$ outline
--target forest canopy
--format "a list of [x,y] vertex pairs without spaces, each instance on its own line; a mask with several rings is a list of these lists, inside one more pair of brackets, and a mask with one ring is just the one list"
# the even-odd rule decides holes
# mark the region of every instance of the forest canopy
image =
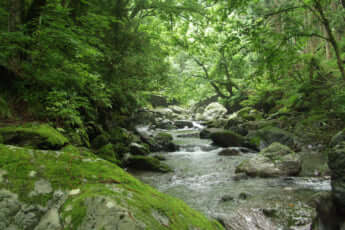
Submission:
[[139,107],[147,105],[147,97],[152,94],[163,95],[187,105],[215,95],[230,111],[249,106],[266,113],[303,112],[322,121],[331,117],[337,120],[345,115],[345,66],[345,0],[256,0],[246,1],[230,0],[226,1],[168,0],[118,0],[114,1],[76,0],[10,0],[0,2],[0,66],[1,72],[0,117],[8,117],[20,115],[29,118],[47,119],[65,127],[83,127],[86,122],[102,119],[112,111],[122,116],[128,116]]

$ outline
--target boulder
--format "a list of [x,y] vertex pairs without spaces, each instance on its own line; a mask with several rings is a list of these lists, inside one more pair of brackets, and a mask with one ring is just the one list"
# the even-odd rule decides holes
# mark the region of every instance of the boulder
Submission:
[[110,143],[106,145],[105,145],[98,150],[97,151],[97,155],[102,158],[111,162],[116,163],[120,163],[119,158],[117,154],[114,150],[114,146]]
[[236,147],[243,146],[245,143],[245,138],[242,136],[231,131],[218,131],[220,132],[215,132],[210,135],[211,138],[214,143],[215,144],[222,147]]
[[155,123],[154,129],[155,128],[168,130],[176,128],[174,124],[175,123],[170,120],[166,119],[162,120],[157,120]]
[[129,147],[130,147],[130,150],[131,154],[136,155],[147,155],[149,154],[149,150],[147,146],[145,146],[142,144],[135,143],[131,143]]
[[339,212],[337,208],[337,204],[334,200],[332,196],[329,192],[323,192],[319,194],[312,198],[316,209],[316,216],[313,220],[312,227],[311,225],[311,230],[337,230],[337,229],[341,230],[345,229],[345,224],[344,215]]
[[276,127],[268,126],[248,134],[248,138],[249,138],[251,143],[256,145],[258,149],[263,149],[275,142],[277,142],[290,147],[291,148],[295,148],[296,144],[294,135],[291,133],[282,129]]
[[222,105],[219,103],[215,102],[210,104],[204,109],[203,116],[205,120],[215,120],[221,118],[227,113],[227,109]]
[[158,159],[154,157],[144,156],[131,156],[126,160],[125,165],[128,167],[133,169],[146,171],[165,172],[171,172],[172,170],[169,166],[163,163]]
[[92,144],[93,149],[98,149],[107,144],[110,142],[110,138],[104,133],[99,135],[93,139],[91,144]]
[[68,144],[68,139],[65,137],[58,131],[52,127],[47,124],[28,124],[21,126],[11,126],[0,128],[0,135],[4,139],[2,140],[4,144],[20,146],[25,147],[30,147],[36,149],[50,149],[57,150],[63,147]]
[[288,176],[293,176],[298,175],[301,169],[301,161],[299,156],[295,153],[288,147],[278,143],[273,143],[268,147],[264,149],[257,155],[251,158],[240,163],[236,168],[236,173],[245,173],[249,176],[267,177]]
[[250,107],[245,107],[238,111],[237,112],[237,116],[242,119],[244,120],[251,121],[259,120],[263,117],[261,112],[257,111],[257,110]]
[[200,138],[204,139],[208,139],[211,138],[211,134],[218,132],[222,132],[226,130],[219,128],[206,128],[202,130],[201,130],[200,134]]
[[331,177],[332,195],[338,210],[340,211],[343,216],[345,216],[345,141],[344,141],[334,147],[329,154],[328,164],[331,171]]
[[186,127],[191,128],[195,127],[194,126],[192,121],[184,120],[176,120],[178,121],[174,121],[176,122],[174,123],[176,127],[181,129]]
[[228,147],[230,148],[226,148],[222,150],[218,153],[218,155],[227,156],[237,156],[241,154],[241,152],[238,148],[234,148]]
[[204,215],[192,209],[180,200],[164,194],[138,180],[116,165],[100,158],[96,155],[85,150],[81,151],[50,151],[24,148],[13,146],[0,145],[0,164],[3,170],[7,172],[5,182],[1,182],[0,197],[0,229],[7,230],[14,229],[33,230],[49,230],[76,229],[80,230],[99,229],[107,230],[186,229],[221,230],[221,226],[215,221],[208,220]]
[[242,208],[229,213],[230,214],[219,214],[214,218],[216,219],[223,225],[226,230],[275,230],[280,229],[275,224],[260,211],[260,209],[248,208]]
[[244,120],[240,118],[235,114],[236,115],[232,115],[230,119],[227,120],[225,125],[225,129],[230,130],[241,135],[246,136],[248,133],[248,129],[245,127],[244,122],[245,122]]
[[188,111],[185,109],[181,107],[174,105],[170,106],[169,105],[169,109],[171,109],[174,113],[179,114],[188,114]]
[[223,118],[219,118],[219,119],[209,121],[204,124],[209,128],[224,128],[226,126],[227,120]]
[[191,111],[196,114],[197,113],[202,113],[207,106],[212,103],[217,102],[219,97],[218,95],[215,95],[200,101],[192,106]]
[[161,132],[160,132],[153,139],[155,144],[157,148],[156,151],[174,151],[178,150],[178,146],[177,145],[173,143],[173,139],[172,135],[167,133]]

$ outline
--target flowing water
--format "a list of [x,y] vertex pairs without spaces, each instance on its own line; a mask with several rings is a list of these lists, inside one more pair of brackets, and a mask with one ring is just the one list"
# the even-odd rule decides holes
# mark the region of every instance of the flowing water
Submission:
[[[211,217],[222,215],[228,215],[235,212],[236,210],[246,208],[250,209],[279,208],[279,214],[288,218],[302,218],[301,225],[306,224],[305,222],[310,222],[310,216],[313,210],[304,204],[316,193],[322,191],[328,191],[331,189],[329,180],[317,178],[288,177],[274,178],[249,178],[243,175],[235,175],[235,167],[242,161],[253,156],[256,152],[244,153],[239,156],[221,156],[217,154],[223,149],[212,145],[211,140],[205,139],[200,139],[197,135],[201,126],[197,125],[195,129],[184,129],[168,131],[174,136],[174,142],[180,146],[180,151],[169,153],[160,153],[166,157],[165,163],[172,167],[175,171],[172,173],[165,174],[149,172],[131,172],[138,178],[163,192],[184,200],[187,204]],[[290,214],[293,217],[289,217],[289,212],[298,212]],[[309,219],[303,223],[303,218]]]

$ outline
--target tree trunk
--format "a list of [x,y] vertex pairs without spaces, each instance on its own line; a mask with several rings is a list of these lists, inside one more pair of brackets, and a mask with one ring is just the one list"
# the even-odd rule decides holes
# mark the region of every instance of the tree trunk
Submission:
[[345,70],[342,61],[340,53],[340,50],[337,42],[331,28],[330,23],[328,19],[324,13],[323,9],[319,0],[315,0],[314,3],[315,8],[319,13],[328,36],[330,42],[334,50],[336,56],[338,67],[340,71],[342,77],[345,81]]
[[8,27],[8,31],[10,32],[14,32],[18,30],[18,26],[21,25],[22,21],[23,4],[23,0],[9,0],[9,10]]

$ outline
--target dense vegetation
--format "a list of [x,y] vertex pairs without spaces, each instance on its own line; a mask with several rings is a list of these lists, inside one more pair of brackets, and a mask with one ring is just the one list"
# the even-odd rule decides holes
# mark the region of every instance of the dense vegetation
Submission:
[[260,1],[165,1],[119,0],[115,1],[43,0],[13,0],[2,2],[0,6],[1,31],[0,36],[1,51],[0,58],[1,76],[0,114],[2,118],[19,118],[48,120],[67,129],[85,129],[88,123],[102,121],[117,114],[117,122],[120,126],[124,118],[129,117],[138,106],[145,105],[145,97],[153,92],[164,94],[185,104],[192,103],[209,96],[216,94],[231,111],[248,105],[265,113],[294,113],[301,114],[306,122],[318,120],[325,127],[345,116],[344,70],[345,48],[344,33],[345,1],[328,0]]

